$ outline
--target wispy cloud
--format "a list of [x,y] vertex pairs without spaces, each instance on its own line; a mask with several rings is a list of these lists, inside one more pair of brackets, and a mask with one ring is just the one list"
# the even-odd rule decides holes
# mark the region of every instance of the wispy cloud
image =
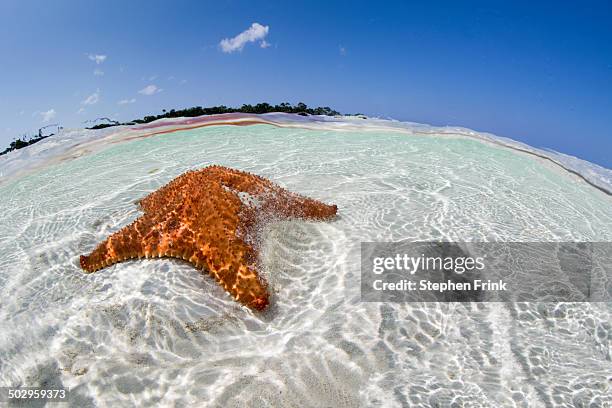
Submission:
[[99,69],[95,69],[93,73],[95,77],[96,76],[102,76],[104,75],[104,71],[103,71]]
[[162,91],[163,89],[158,88],[156,85],[152,84],[145,87],[139,91],[137,92],[140,94],[148,96],[153,95]]
[[87,98],[80,103],[83,105],[92,105],[96,104],[99,100],[100,93],[99,88],[97,91],[87,97]]
[[347,50],[344,46],[340,45],[339,48],[339,54],[342,56],[346,56],[347,54]]
[[47,111],[43,112],[39,112],[40,116],[41,114],[42,122],[48,122],[55,118],[56,116],[56,111],[52,108]]
[[264,39],[267,35],[269,31],[269,26],[265,26],[255,22],[246,30],[232,38],[228,38],[222,39],[219,45],[223,53],[232,53],[236,51],[241,51],[247,43],[261,40],[260,46],[265,49],[270,45]]
[[136,101],[135,97],[130,99],[125,99],[118,101],[118,105],[122,105],[135,103]]
[[80,114],[84,113],[85,109],[86,108],[81,107],[81,109],[80,107],[76,113],[78,114]]
[[107,59],[107,55],[95,54],[87,54],[88,58],[93,61],[97,64],[101,64],[102,63]]

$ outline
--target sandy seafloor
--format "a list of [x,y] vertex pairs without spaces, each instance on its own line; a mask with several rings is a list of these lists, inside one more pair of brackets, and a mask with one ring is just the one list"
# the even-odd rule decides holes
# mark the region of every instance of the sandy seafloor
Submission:
[[[609,407],[612,402],[611,303],[364,303],[360,301],[360,241],[431,240],[478,241],[612,241],[612,198],[550,162],[469,136],[447,135],[443,128],[407,127],[398,133],[397,123],[380,121],[316,123],[309,127],[303,119],[276,115],[267,117],[285,125],[213,126],[126,140],[149,131],[125,128],[66,132],[0,159],[0,327],[0,385],[63,386],[71,389],[70,406],[126,406],[432,407]],[[339,217],[331,223],[285,222],[272,225],[266,232],[261,261],[273,292],[273,304],[265,314],[255,314],[238,304],[209,278],[182,261],[167,259],[124,262],[88,276],[78,268],[78,256],[140,215],[134,202],[187,170],[211,164],[220,164],[259,174],[289,189],[339,206]],[[569,157],[565,163],[606,187],[612,172]],[[185,125],[161,122],[161,130]]]

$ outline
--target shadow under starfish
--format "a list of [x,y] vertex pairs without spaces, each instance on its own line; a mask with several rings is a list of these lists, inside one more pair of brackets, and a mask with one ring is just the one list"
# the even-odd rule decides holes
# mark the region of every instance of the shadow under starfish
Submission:
[[337,206],[323,203],[288,191],[268,180],[252,174],[220,166],[211,166],[197,171],[188,171],[139,201],[143,215],[99,244],[90,255],[80,257],[80,266],[90,273],[122,261],[135,258],[170,257],[184,259],[199,269],[204,269],[239,302],[253,309],[262,310],[270,303],[266,283],[258,273],[259,232],[266,223],[284,219],[328,220],[336,216]]

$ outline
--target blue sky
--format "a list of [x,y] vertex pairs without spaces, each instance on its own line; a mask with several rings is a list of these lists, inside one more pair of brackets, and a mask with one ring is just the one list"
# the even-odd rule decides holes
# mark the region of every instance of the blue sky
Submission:
[[[231,106],[262,101],[326,105],[346,113],[359,113],[432,124],[465,126],[568,153],[612,169],[612,5],[608,2],[397,2],[274,2],[99,1],[0,1],[0,144],[2,148],[18,135],[54,122],[67,127],[81,127],[84,121],[107,115],[123,121],[173,108],[222,104]],[[231,40],[255,24],[261,24],[242,37]],[[240,38],[258,39],[242,44]]]

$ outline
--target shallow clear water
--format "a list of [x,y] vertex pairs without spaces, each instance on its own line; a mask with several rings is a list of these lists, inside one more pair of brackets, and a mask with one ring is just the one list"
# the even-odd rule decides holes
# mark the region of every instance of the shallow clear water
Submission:
[[[247,127],[217,126],[167,134],[119,144],[89,156],[56,165],[0,186],[0,319],[0,383],[14,385],[61,384],[72,389],[72,405],[127,406],[146,404],[233,406],[530,406],[605,406],[611,402],[610,304],[407,304],[361,303],[359,288],[360,241],[409,240],[532,241],[612,241],[612,199],[554,165],[529,156],[469,139],[374,132],[321,131],[256,125]],[[255,315],[238,305],[213,281],[183,262],[168,259],[125,262],[88,276],[78,268],[78,257],[140,214],[133,202],[185,171],[216,163],[260,174],[289,189],[338,206],[340,217],[332,223],[283,222],[272,226],[266,231],[262,263],[273,290],[273,306],[263,315]]]

